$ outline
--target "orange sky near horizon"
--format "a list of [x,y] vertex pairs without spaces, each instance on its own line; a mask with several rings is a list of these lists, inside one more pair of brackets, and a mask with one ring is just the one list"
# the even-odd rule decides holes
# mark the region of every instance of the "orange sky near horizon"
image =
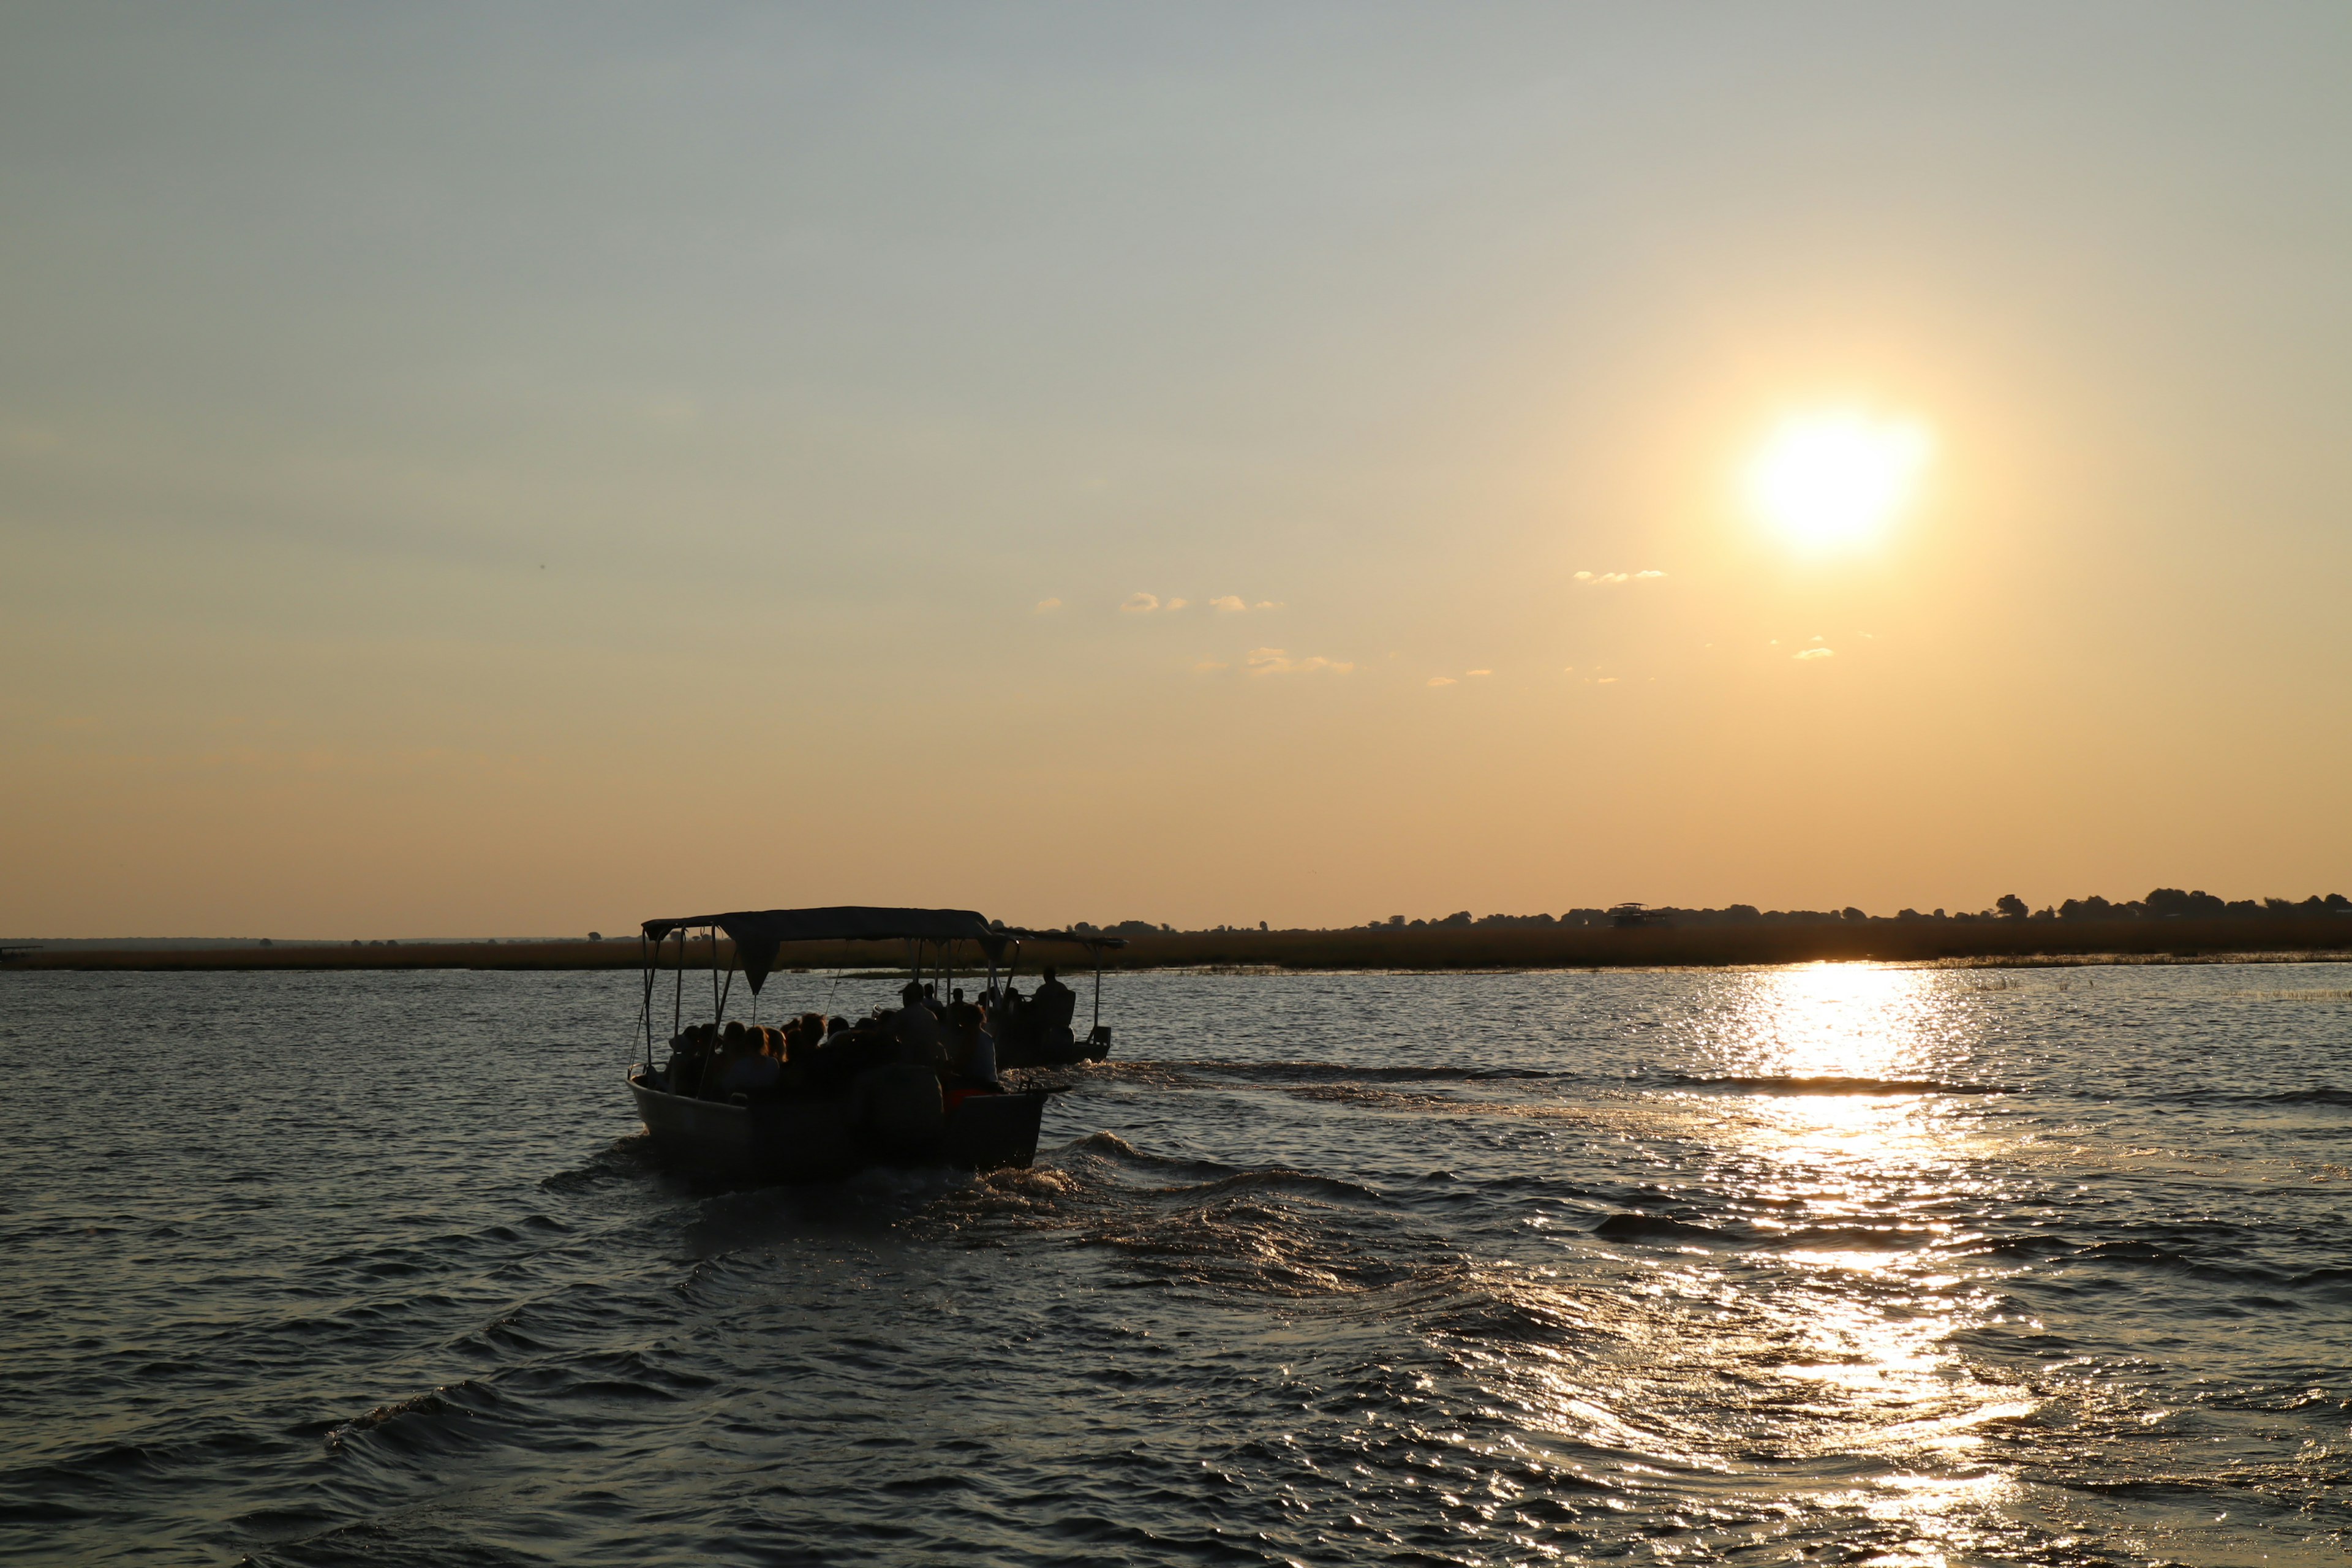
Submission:
[[[1960,909],[2197,886],[2232,898],[2352,890],[2352,642],[2340,631],[2352,577],[2352,188],[2349,16],[2331,7],[1926,14],[1801,5],[1759,12],[1493,10],[1475,27],[1422,8],[466,14],[203,9],[122,21],[79,6],[16,8],[0,37],[0,931],[14,935],[404,936],[570,932],[707,909],[848,902],[970,906],[1009,920],[1343,926],[1378,918],[1651,904]],[[1790,418],[1852,414],[1924,439],[1879,448],[1896,500],[1808,528],[1761,515],[1757,458]]]

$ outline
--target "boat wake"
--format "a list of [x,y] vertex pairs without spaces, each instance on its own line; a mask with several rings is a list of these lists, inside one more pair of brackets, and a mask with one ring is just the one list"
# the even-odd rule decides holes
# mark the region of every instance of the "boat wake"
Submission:
[[[1021,1232],[1064,1231],[1072,1244],[1114,1252],[1157,1282],[1278,1296],[1308,1297],[1375,1289],[1409,1276],[1420,1263],[1392,1255],[1378,1242],[1397,1205],[1370,1186],[1282,1166],[1246,1168],[1148,1154],[1111,1132],[1097,1132],[1048,1153],[1033,1168],[992,1173],[946,1194],[923,1223],[972,1245],[992,1245]],[[1337,1211],[1346,1211],[1345,1224],[1332,1223]]]

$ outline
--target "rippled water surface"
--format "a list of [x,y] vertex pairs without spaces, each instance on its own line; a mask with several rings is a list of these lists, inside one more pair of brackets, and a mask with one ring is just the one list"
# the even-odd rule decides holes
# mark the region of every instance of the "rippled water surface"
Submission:
[[[0,1197],[7,1356],[0,1417],[0,1555],[27,1561],[334,1563],[1730,1562],[2342,1563],[2352,1542],[2352,966],[2310,964],[1958,973],[1843,966],[1709,973],[1113,977],[1106,990],[1119,1059],[1063,1074],[1036,1169],[989,1178],[895,1172],[823,1188],[708,1192],[651,1163],[620,1080],[633,975],[0,973],[8,1156]],[[883,984],[784,975],[766,1006],[865,1005]]]

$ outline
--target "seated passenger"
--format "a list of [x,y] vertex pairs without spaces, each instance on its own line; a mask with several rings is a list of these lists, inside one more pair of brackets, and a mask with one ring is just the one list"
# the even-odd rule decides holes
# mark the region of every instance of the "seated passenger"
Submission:
[[726,1068],[720,1079],[719,1087],[722,1096],[738,1093],[761,1094],[776,1089],[782,1066],[774,1058],[761,1051],[746,1049],[736,1056]]
[[968,1037],[968,1048],[961,1070],[964,1078],[975,1086],[993,1090],[999,1089],[996,1042],[983,1017],[974,1023]]
[[1028,1065],[1025,1054],[1026,1048],[1036,1037],[1038,1026],[1034,1003],[1024,996],[1015,986],[1007,984],[1002,1006],[990,1012],[987,1027],[1002,1049],[1011,1054],[1013,1065]]
[[893,1016],[890,1027],[891,1036],[900,1048],[898,1059],[912,1065],[937,1068],[942,1059],[942,1033],[940,1024],[922,1003],[918,991],[915,999]]

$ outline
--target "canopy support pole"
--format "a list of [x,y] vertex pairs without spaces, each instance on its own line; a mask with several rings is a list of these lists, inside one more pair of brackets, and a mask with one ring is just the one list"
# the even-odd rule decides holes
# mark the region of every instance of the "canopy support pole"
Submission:
[[[718,1018],[722,1021],[727,1002],[731,994],[731,984],[735,971],[730,965],[725,973],[726,985],[720,992],[717,1006]],[[714,926],[712,939],[713,964],[714,980],[718,976],[717,952],[718,931]]]
[[653,1065],[653,1045],[651,1036],[651,1008],[656,976],[655,948],[641,927],[640,933],[640,950],[643,988],[641,1025],[644,1038],[646,1071],[650,1074]]

